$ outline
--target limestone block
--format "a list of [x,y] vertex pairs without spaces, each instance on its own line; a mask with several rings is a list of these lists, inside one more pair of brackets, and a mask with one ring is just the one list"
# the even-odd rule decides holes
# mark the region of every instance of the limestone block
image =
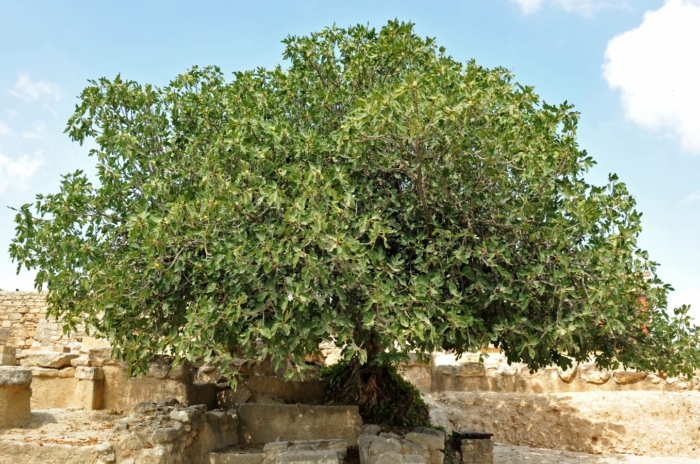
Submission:
[[88,350],[88,357],[90,361],[92,366],[96,366],[100,367],[107,363],[111,362],[111,348],[93,348]]
[[406,440],[426,446],[430,450],[444,450],[445,436],[443,432],[439,430],[430,429],[422,427],[416,428],[405,436]]
[[432,464],[443,464],[445,455],[442,451],[437,450],[433,450],[431,451],[430,452],[430,458],[429,463]]
[[361,434],[374,435],[378,435],[381,431],[381,426],[374,424],[366,424],[361,427]]
[[82,380],[104,380],[104,372],[102,368],[98,367],[85,367],[82,366],[75,368],[75,378]]
[[221,409],[236,409],[239,405],[247,402],[251,397],[251,393],[248,389],[239,386],[236,390],[229,389],[223,390],[217,392],[217,407]]
[[180,363],[182,364],[172,365],[167,375],[168,378],[174,380],[189,381],[191,378],[191,366],[187,363]]
[[1,366],[0,369],[0,428],[22,425],[30,421],[31,417],[30,400],[32,392],[30,387],[32,380],[32,371],[26,368],[20,367]]
[[132,412],[139,414],[145,414],[152,413],[158,410],[158,405],[154,402],[142,402],[135,405]]
[[17,360],[15,355],[13,354],[4,353],[0,353],[0,365],[5,366],[16,366],[17,364]]
[[152,363],[148,363],[149,370],[147,376],[152,377],[158,379],[162,379],[166,378],[170,370],[170,364]]
[[606,383],[611,377],[611,373],[608,371],[604,371],[598,370],[593,364],[588,366],[581,366],[580,369],[581,378],[587,382],[592,384],[601,385]]
[[336,451],[332,450],[320,450],[318,451],[287,451],[278,455],[275,460],[275,464],[342,464],[342,459]]
[[485,374],[485,367],[483,363],[473,362],[468,362],[463,364],[458,365],[455,374],[458,377],[483,377]]
[[23,367],[1,366],[0,369],[0,388],[11,387],[28,388],[31,384],[33,376],[31,370]]
[[121,439],[119,443],[119,448],[122,450],[139,450],[144,448],[147,444],[146,440],[137,433],[133,432],[128,434]]
[[32,367],[28,368],[30,369],[34,377],[57,377],[58,375],[58,369],[52,369],[36,367]]
[[630,371],[615,371],[613,374],[613,378],[616,383],[620,385],[626,385],[636,383],[642,381],[647,378],[647,373],[642,372]]
[[164,444],[173,442],[177,437],[179,431],[175,428],[171,427],[166,427],[154,431],[151,437],[151,442],[157,444]]
[[29,352],[27,356],[22,361],[23,365],[59,369],[65,367],[70,366],[70,361],[78,357],[78,354],[50,352]]
[[17,350],[15,347],[4,345],[0,345],[0,354],[6,354],[15,356],[17,354]]
[[65,367],[67,368],[58,369],[57,376],[57,377],[62,378],[68,378],[75,377],[76,372],[76,368],[74,367]]
[[253,444],[262,444],[276,441],[277,437],[289,440],[334,439],[345,439],[349,446],[357,446],[362,420],[357,406],[337,406],[293,405],[247,403],[239,406],[238,410],[239,432],[240,443],[248,445]]
[[264,455],[258,452],[252,452],[236,451],[234,452],[210,452],[208,464],[262,464]]
[[363,462],[361,460],[361,464],[404,464],[404,456],[398,453],[394,452],[387,452],[376,456],[367,461]]

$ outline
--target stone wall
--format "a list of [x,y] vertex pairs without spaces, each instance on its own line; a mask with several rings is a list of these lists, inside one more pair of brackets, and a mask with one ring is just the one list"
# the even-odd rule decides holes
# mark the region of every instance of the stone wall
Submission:
[[[692,380],[685,377],[669,377],[630,370],[598,370],[593,362],[577,364],[565,371],[557,367],[547,367],[531,373],[526,365],[517,363],[509,364],[501,353],[478,353],[466,354],[458,359],[451,353],[434,353],[428,362],[422,362],[413,355],[410,361],[402,366],[404,377],[415,385],[422,393],[455,391],[460,392],[482,391],[486,392],[550,394],[548,393],[632,391],[636,390],[673,392],[677,391],[700,390],[700,379],[697,374]],[[481,355],[483,362],[478,362]]]
[[84,333],[80,332],[68,336],[63,333],[62,325],[55,320],[46,318],[47,304],[45,298],[45,293],[33,292],[14,292],[0,291],[0,345],[7,345],[22,349],[53,349],[57,347],[69,348],[75,351],[79,350]]

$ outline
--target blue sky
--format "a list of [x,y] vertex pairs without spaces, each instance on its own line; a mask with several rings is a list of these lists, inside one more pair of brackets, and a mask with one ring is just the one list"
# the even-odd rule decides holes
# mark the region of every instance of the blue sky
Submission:
[[306,34],[334,23],[340,26],[362,23],[380,27],[393,18],[413,21],[419,34],[433,37],[461,62],[473,58],[486,67],[501,66],[512,69],[518,81],[534,87],[547,102],[558,103],[568,99],[582,114],[578,142],[599,163],[588,176],[592,182],[601,183],[614,171],[628,185],[644,215],[641,243],[660,264],[660,276],[675,287],[672,304],[691,303],[700,321],[700,110],[700,91],[696,83],[700,70],[700,0],[550,0],[370,1],[283,1],[233,2],[123,1],[119,2],[0,0],[0,289],[31,289],[33,274],[24,271],[18,276],[6,250],[14,233],[13,213],[5,207],[32,201],[36,193],[57,191],[60,175],[79,169],[92,170],[93,160],[87,156],[87,148],[71,143],[62,131],[87,80],[116,75],[161,86],[190,66],[216,64],[226,72],[281,63],[282,39],[288,35]]

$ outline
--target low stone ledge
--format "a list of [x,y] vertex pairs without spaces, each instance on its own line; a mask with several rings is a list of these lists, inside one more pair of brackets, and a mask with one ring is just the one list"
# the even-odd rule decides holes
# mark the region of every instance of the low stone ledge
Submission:
[[8,387],[29,388],[32,382],[33,374],[31,370],[27,368],[10,366],[0,366],[0,387]]
[[80,367],[75,368],[75,378],[81,380],[104,380],[104,374],[103,370],[99,367],[84,367],[80,366]]
[[72,360],[80,356],[77,354],[52,352],[35,352],[29,351],[27,355],[20,360],[20,365],[27,367],[38,367],[58,369],[65,367],[69,367]]
[[274,442],[266,444],[263,449],[263,464],[317,463],[318,464],[339,464],[343,462],[347,455],[347,441],[343,439],[333,439],[329,440],[288,441],[278,442]]
[[362,423],[358,406],[332,406],[290,405],[246,403],[238,407],[239,435],[240,443],[248,445],[260,445],[277,441],[280,437],[284,440],[297,441],[319,439],[344,439],[349,446],[356,446]]
[[20,367],[0,366],[0,428],[22,425],[30,421],[31,417],[30,400],[32,392],[30,387],[33,377],[31,370],[26,368]]

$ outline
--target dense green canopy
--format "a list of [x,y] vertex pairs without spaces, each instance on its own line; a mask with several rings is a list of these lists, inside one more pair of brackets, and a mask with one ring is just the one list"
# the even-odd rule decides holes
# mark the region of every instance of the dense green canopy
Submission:
[[[239,72],[228,82],[217,67],[193,68],[162,88],[121,79],[93,81],[84,91],[66,130],[76,142],[94,139],[99,183],[93,184],[82,171],[65,176],[59,193],[42,196],[19,210],[11,255],[21,265],[37,270],[36,287],[47,285],[50,311],[71,326],[84,322],[109,338],[119,354],[139,370],[153,354],[169,351],[178,356],[231,359],[237,356],[300,360],[325,340],[335,340],[349,358],[391,360],[406,352],[452,349],[459,353],[492,344],[504,351],[510,361],[524,361],[532,368],[595,357],[602,367],[618,362],[642,369],[689,373],[700,364],[697,333],[681,307],[672,318],[665,313],[667,287],[654,276],[655,264],[636,246],[641,222],[632,196],[614,174],[606,186],[590,186],[583,177],[594,161],[575,142],[578,115],[570,104],[550,105],[540,101],[532,88],[515,83],[509,71],[456,62],[431,40],[415,36],[412,24],[391,22],[379,31],[362,26],[326,29],[306,37],[285,39],[287,67]],[[646,309],[637,299],[646,293]]]

